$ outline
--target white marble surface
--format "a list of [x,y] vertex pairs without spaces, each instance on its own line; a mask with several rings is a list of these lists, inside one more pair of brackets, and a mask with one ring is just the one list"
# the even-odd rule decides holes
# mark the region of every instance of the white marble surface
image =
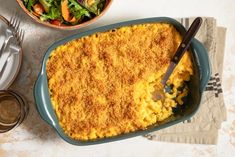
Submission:
[[[9,17],[15,10],[19,10],[19,14],[22,20],[22,28],[26,31],[25,42],[23,46],[24,50],[24,62],[19,76],[14,84],[11,88],[19,91],[24,94],[29,102],[31,108],[28,118],[21,126],[10,132],[5,134],[0,134],[0,157],[32,157],[79,156],[84,156],[91,157],[95,156],[106,157],[115,156],[119,157],[124,156],[146,156],[150,157],[155,156],[162,156],[166,157],[177,156],[190,156],[195,157],[206,156],[231,157],[235,156],[235,60],[235,0],[229,0],[176,0],[115,0],[107,14],[94,24],[81,30],[65,32],[44,27],[35,23],[22,12],[14,0],[0,0],[0,14]],[[35,109],[32,92],[33,84],[39,70],[41,58],[47,47],[55,41],[73,33],[85,30],[99,26],[136,18],[154,17],[155,16],[184,17],[197,16],[208,16],[215,17],[218,21],[218,25],[227,27],[227,32],[223,79],[223,88],[227,111],[227,121],[223,123],[221,130],[219,132],[219,140],[217,145],[200,145],[180,144],[150,141],[142,137],[138,137],[116,142],[92,146],[87,146],[79,147],[68,144],[59,138],[53,129],[41,120]]]

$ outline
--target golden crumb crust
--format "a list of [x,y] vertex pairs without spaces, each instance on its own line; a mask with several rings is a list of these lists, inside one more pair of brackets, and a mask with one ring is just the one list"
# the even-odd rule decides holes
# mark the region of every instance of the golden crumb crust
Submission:
[[66,134],[74,139],[87,140],[108,137],[143,129],[148,126],[168,118],[172,113],[172,108],[177,106],[177,104],[183,104],[182,98],[186,96],[188,92],[187,86],[182,91],[178,91],[179,87],[183,86],[185,81],[188,81],[193,73],[192,64],[189,52],[184,55],[181,61],[168,81],[173,86],[171,94],[165,92],[165,99],[156,101],[152,100],[153,94],[168,66],[172,57],[181,41],[181,37],[178,31],[172,25],[163,23],[150,23],[123,27],[105,32],[98,33],[78,39],[69,42],[56,48],[51,54],[46,66],[49,87],[52,104],[58,118],[60,124]]

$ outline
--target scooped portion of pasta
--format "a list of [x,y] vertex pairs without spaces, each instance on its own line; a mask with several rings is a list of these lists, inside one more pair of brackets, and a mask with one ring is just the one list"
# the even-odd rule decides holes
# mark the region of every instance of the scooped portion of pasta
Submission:
[[190,80],[190,76],[193,75],[193,68],[190,53],[186,52],[182,59],[167,82],[167,85],[171,88],[170,92],[165,93],[165,98],[157,101],[153,99],[153,93],[160,85],[160,81],[166,71],[172,57],[176,51],[181,41],[181,35],[172,25],[163,23],[149,23],[123,27],[105,32],[98,33],[78,39],[69,42],[56,48],[51,54],[46,67],[51,100],[59,122],[62,128],[67,135],[74,139],[81,140],[88,140],[109,137],[145,129],[149,126],[164,120],[173,114],[173,108],[183,104],[183,98],[187,96],[188,92],[188,88],[185,82]]

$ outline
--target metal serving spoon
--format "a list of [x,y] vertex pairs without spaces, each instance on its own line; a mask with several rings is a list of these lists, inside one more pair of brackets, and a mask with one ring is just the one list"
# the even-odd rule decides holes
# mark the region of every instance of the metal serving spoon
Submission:
[[161,88],[155,90],[154,95],[154,99],[155,101],[159,100],[164,99],[165,95],[164,92],[168,92],[169,90],[169,88],[167,88],[166,83],[173,72],[173,71],[183,56],[186,51],[189,47],[192,40],[194,38],[200,27],[202,22],[202,18],[201,17],[197,17],[193,22],[188,30],[185,34],[181,43],[176,52],[171,60],[171,62],[166,72],[161,81]]

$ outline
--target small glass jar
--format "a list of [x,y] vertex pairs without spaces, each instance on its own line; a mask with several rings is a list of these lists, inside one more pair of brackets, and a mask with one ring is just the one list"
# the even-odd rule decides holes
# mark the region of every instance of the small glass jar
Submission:
[[25,99],[18,93],[14,91],[10,90],[0,90],[0,133],[3,133],[15,128],[21,124],[26,117],[28,113],[29,108],[27,103]]

